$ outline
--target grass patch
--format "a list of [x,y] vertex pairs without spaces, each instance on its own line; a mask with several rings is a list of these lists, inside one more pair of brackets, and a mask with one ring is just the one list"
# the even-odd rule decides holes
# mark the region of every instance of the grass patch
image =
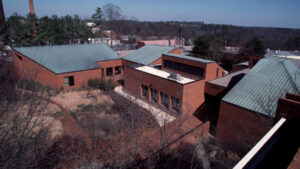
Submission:
[[50,116],[54,117],[52,118],[57,118],[61,116],[63,116],[63,112],[62,111],[58,111]]
[[77,106],[79,108],[83,110],[81,111],[92,113],[94,110],[95,107],[97,107],[91,104],[85,105],[86,104],[81,104]]
[[88,82],[88,86],[89,86],[96,89],[100,89],[104,91],[109,91],[114,89],[117,85],[114,81],[110,79],[108,80],[107,80],[100,78],[96,78],[92,79],[89,79]]

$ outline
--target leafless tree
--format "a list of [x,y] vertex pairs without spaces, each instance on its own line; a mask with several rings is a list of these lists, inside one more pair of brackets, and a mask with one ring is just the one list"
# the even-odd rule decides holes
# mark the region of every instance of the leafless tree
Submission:
[[28,90],[24,90],[25,83],[21,83],[17,78],[17,72],[12,62],[1,58],[0,63],[0,116],[0,162],[1,168],[21,168],[19,169],[37,168],[41,165],[41,161],[46,157],[46,151],[50,144],[50,132],[49,132],[51,124],[45,121],[45,116],[44,111],[47,104],[40,99],[34,89],[30,91]]

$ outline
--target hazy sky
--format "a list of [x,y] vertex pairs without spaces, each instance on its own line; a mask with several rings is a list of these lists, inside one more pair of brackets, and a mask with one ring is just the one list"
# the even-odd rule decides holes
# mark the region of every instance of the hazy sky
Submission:
[[[89,18],[95,10],[97,6],[101,7],[107,3],[113,3],[121,7],[123,15],[136,17],[140,21],[194,21],[203,21],[207,23],[228,24],[246,26],[260,26],[275,27],[296,28],[300,28],[300,0],[113,0],[109,1],[105,0],[34,0],[35,10],[36,14],[40,16],[56,14],[60,16],[68,14],[72,15],[77,14],[83,18]],[[12,13],[17,12],[22,15],[29,13],[29,5],[28,0],[2,0],[4,7],[6,17],[10,16]]]

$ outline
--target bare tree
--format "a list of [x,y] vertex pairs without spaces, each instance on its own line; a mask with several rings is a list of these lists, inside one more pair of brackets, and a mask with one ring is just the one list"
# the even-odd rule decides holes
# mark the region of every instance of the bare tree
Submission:
[[1,168],[21,168],[19,169],[37,168],[41,165],[41,161],[46,157],[46,151],[50,144],[50,137],[49,132],[51,124],[45,121],[45,116],[44,111],[47,104],[39,99],[39,97],[35,91],[24,90],[26,83],[21,83],[17,78],[17,73],[12,62],[0,59],[0,64],[0,117],[0,162]]

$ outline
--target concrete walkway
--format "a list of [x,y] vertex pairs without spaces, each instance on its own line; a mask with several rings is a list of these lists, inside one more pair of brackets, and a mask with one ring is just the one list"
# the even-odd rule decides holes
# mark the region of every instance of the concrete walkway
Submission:
[[164,111],[160,109],[156,108],[145,101],[142,100],[137,98],[134,96],[122,90],[124,88],[121,86],[119,86],[115,88],[114,91],[120,95],[132,101],[137,104],[141,107],[151,112],[151,113],[155,118],[160,126],[161,127],[170,122],[171,122],[176,119],[176,118],[170,115]]

